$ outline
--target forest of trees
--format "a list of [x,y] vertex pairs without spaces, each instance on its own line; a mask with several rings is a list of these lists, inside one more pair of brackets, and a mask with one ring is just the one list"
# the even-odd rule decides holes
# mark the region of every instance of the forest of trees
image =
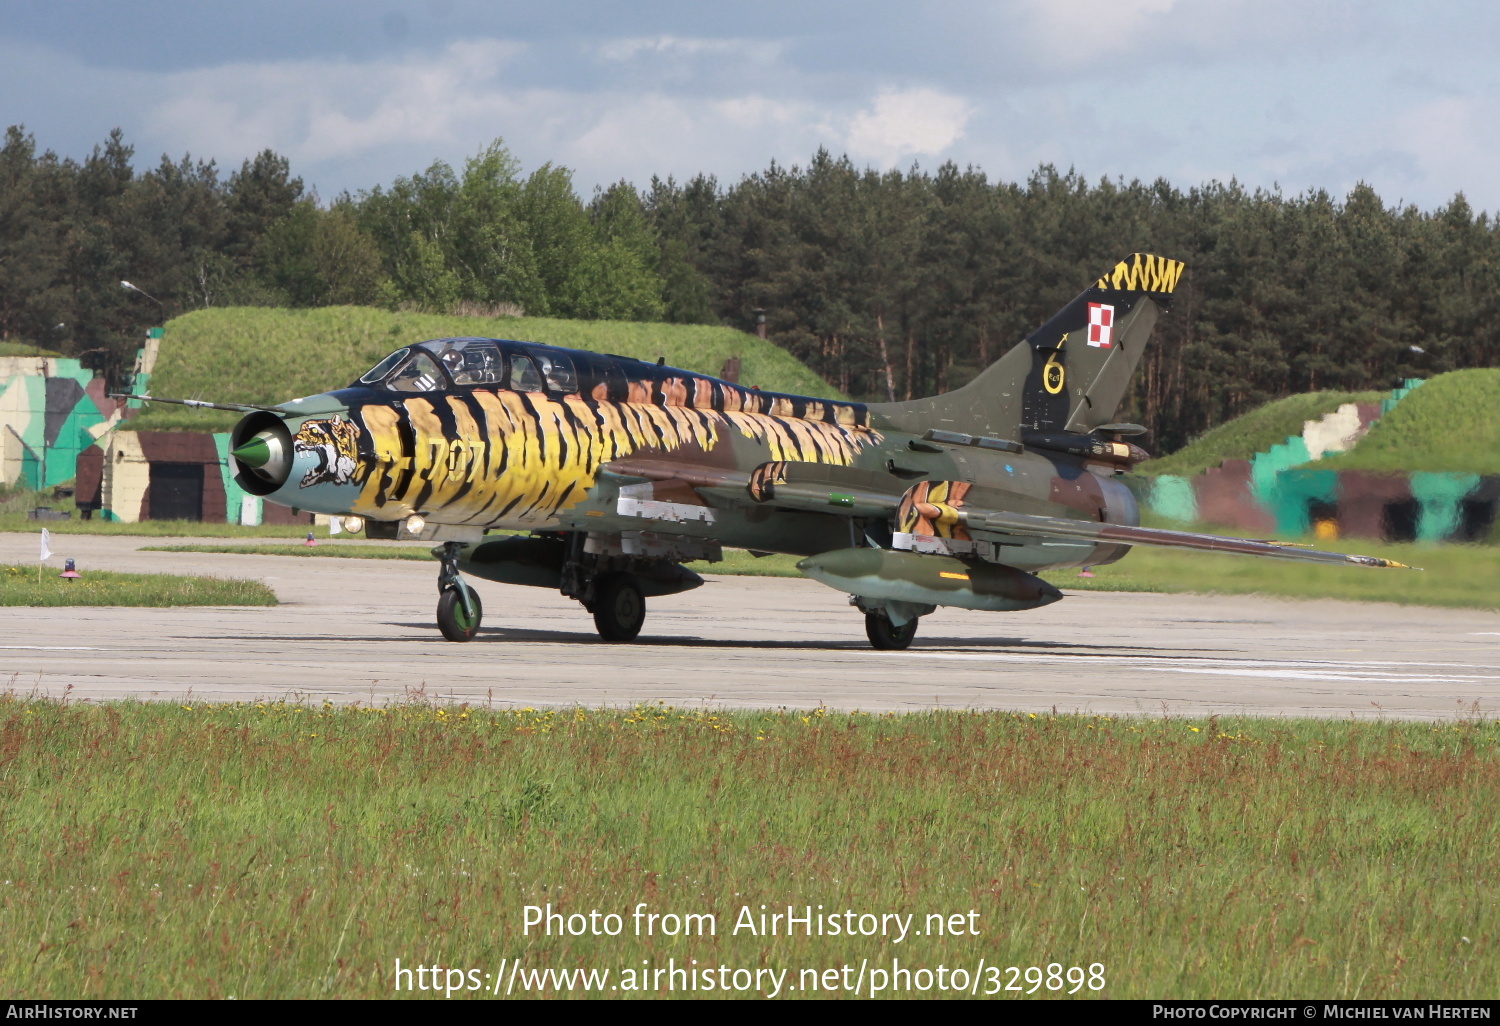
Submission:
[[[23,128],[11,127],[0,151],[0,338],[81,356],[112,374],[127,363],[146,325],[202,306],[371,304],[444,311],[729,324],[751,332],[763,314],[770,338],[857,399],[900,399],[958,387],[1118,260],[1133,251],[1156,252],[1188,263],[1171,318],[1164,320],[1122,416],[1148,424],[1154,449],[1168,452],[1207,428],[1269,399],[1307,390],[1382,388],[1403,377],[1500,362],[1500,234],[1490,216],[1473,211],[1461,195],[1435,211],[1389,207],[1366,185],[1339,199],[1319,190],[1294,197],[1217,182],[1184,190],[1165,182],[1089,181],[1044,165],[1022,183],[992,181],[974,168],[876,172],[820,151],[805,167],[772,166],[728,186],[702,175],[684,183],[655,180],[643,191],[624,181],[580,200],[568,170],[548,163],[526,175],[498,141],[455,170],[443,162],[384,187],[323,202],[309,192],[285,159],[268,150],[224,177],[212,162],[168,159],[140,174],[118,130],[81,162],[39,151]],[[125,278],[161,304],[119,287]]]

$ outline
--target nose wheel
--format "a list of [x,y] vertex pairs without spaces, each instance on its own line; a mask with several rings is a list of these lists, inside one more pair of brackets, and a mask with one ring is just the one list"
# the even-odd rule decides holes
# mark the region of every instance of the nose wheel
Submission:
[[437,620],[440,631],[447,640],[455,642],[467,642],[477,634],[482,617],[482,605],[477,594],[469,590],[470,609],[466,609],[457,589],[449,589],[440,595],[437,610]]
[[477,634],[482,618],[482,605],[479,597],[462,578],[457,565],[460,547],[459,543],[449,542],[444,545],[440,563],[438,585],[440,593],[436,614],[439,630],[448,641],[467,642]]

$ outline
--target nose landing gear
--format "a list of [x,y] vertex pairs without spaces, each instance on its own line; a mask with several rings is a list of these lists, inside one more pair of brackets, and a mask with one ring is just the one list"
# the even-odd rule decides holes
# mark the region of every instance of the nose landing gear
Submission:
[[460,543],[448,542],[443,546],[438,579],[439,599],[437,607],[437,621],[440,631],[447,640],[455,642],[467,642],[477,634],[482,617],[482,605],[479,597],[462,578],[457,566]]

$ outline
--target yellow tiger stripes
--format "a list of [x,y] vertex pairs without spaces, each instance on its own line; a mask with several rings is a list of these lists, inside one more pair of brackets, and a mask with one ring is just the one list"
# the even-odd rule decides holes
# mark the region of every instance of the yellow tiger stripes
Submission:
[[[355,480],[361,491],[351,511],[388,520],[419,512],[448,522],[537,524],[582,501],[606,463],[648,448],[668,452],[691,446],[712,451],[729,431],[765,447],[767,459],[849,465],[861,449],[879,442],[882,435],[839,414],[839,423],[738,411],[725,412],[693,407],[549,397],[540,393],[475,391],[434,401],[419,397],[407,398],[401,406],[371,405],[356,411],[368,438]],[[809,404],[808,415],[824,416],[826,406]]]
[[1121,261],[1095,283],[1095,288],[1103,289],[1147,291],[1161,293],[1170,293],[1174,291],[1185,266],[1183,262],[1147,254],[1137,253]]

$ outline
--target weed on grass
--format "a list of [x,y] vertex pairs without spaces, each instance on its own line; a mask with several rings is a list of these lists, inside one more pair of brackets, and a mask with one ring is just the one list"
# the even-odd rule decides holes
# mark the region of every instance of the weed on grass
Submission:
[[[354,997],[433,996],[431,977],[417,990],[413,966],[453,968],[436,992],[486,998],[520,967],[518,993],[583,991],[582,969],[611,994],[681,992],[693,967],[712,969],[713,991],[693,975],[697,996],[718,996],[761,970],[784,972],[780,996],[816,996],[884,978],[887,995],[954,992],[959,967],[967,984],[1008,997],[1076,992],[1079,997],[1486,997],[1493,993],[1500,841],[1500,724],[1475,717],[1440,723],[1111,718],[952,712],[879,716],[808,711],[485,709],[414,702],[379,709],[305,704],[86,704],[14,699],[0,702],[0,974],[13,992],[42,997]],[[785,920],[786,907],[821,924],[822,935]],[[912,915],[903,938],[884,914]]]

